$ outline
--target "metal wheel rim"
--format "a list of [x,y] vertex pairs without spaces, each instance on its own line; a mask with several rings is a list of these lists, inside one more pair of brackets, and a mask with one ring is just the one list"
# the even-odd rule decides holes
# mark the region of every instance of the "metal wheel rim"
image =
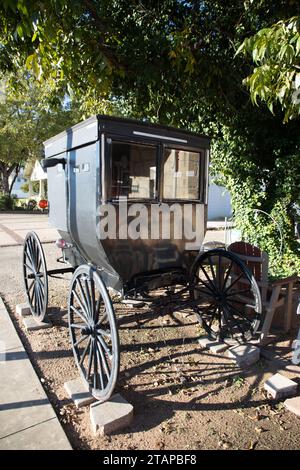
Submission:
[[72,279],[69,293],[68,308],[69,332],[75,361],[82,377],[92,394],[97,400],[103,402],[108,400],[113,393],[119,372],[119,340],[114,311],[109,295],[105,286],[99,275],[93,267],[85,265],[77,268]]
[[48,297],[48,284],[46,263],[43,249],[40,240],[35,232],[29,232],[24,240],[23,257],[23,275],[26,295],[32,315],[38,320],[42,322],[45,317],[47,309]]
[[[198,256],[191,270],[190,283],[190,295],[194,305],[194,311],[201,325],[210,336],[215,339],[223,339],[229,336],[243,342],[249,341],[255,335],[260,323],[262,308],[260,292],[254,276],[248,268],[237,256],[222,249],[214,249],[206,252]],[[219,262],[218,266],[228,266],[223,273],[223,278],[218,279],[221,269],[214,268],[213,258],[218,258]],[[238,286],[243,282],[243,289],[238,290]],[[202,275],[201,280],[197,274],[198,269]],[[214,323],[218,323],[217,329],[213,330]],[[196,293],[199,297],[199,305],[197,302]],[[207,299],[207,306],[203,303]],[[201,299],[203,295],[204,300]],[[198,306],[202,303],[201,307]]]

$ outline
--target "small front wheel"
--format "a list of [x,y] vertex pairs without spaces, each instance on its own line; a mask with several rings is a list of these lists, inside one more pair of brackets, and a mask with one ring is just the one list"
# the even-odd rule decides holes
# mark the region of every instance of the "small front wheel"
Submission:
[[35,232],[29,232],[24,240],[23,259],[23,270],[25,290],[32,315],[39,321],[42,322],[46,315],[48,299],[48,287],[47,270],[45,258],[42,246],[40,240]]
[[119,371],[119,339],[113,307],[106,287],[95,268],[87,265],[82,265],[74,272],[70,287],[68,305],[68,313],[69,329],[74,357],[82,377],[94,397],[101,402],[107,401],[111,396],[115,387]]

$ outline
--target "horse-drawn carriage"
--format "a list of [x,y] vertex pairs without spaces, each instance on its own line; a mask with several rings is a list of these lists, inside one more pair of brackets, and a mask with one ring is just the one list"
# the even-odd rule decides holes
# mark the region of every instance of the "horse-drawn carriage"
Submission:
[[110,398],[116,384],[120,363],[118,330],[111,293],[117,293],[123,298],[152,302],[158,298],[152,295],[159,287],[167,299],[176,298],[183,308],[191,308],[202,326],[211,336],[221,339],[229,335],[246,342],[258,328],[261,310],[260,294],[254,278],[238,257],[222,248],[205,251],[201,250],[206,229],[209,153],[210,138],[186,131],[123,119],[96,115],[45,142],[45,158],[42,163],[48,175],[49,220],[62,237],[56,242],[62,251],[62,261],[68,266],[58,269],[47,270],[45,258],[41,243],[35,233],[29,232],[24,243],[23,266],[26,292],[31,311],[39,322],[46,316],[48,296],[48,276],[72,272],[68,303],[68,317],[70,337],[75,360],[82,376],[95,397],[102,402]]

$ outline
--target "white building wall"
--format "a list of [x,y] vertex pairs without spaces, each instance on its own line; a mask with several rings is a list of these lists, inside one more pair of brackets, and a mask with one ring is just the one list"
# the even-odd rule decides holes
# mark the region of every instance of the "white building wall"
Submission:
[[229,192],[224,187],[218,186],[215,184],[210,184],[209,188],[208,201],[208,221],[223,219],[226,217],[231,217],[232,213],[231,200]]

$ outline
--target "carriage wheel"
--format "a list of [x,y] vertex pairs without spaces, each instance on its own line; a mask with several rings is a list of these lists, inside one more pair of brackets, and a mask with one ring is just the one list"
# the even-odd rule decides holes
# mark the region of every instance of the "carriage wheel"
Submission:
[[95,269],[85,264],[76,269],[71,282],[68,305],[68,315],[70,336],[75,360],[83,378],[96,399],[103,402],[109,399],[114,389],[119,371],[119,340],[114,311],[107,289]]
[[23,270],[25,289],[30,309],[32,314],[37,320],[42,322],[46,314],[48,299],[48,284],[46,262],[42,246],[40,240],[35,232],[29,232],[26,236],[24,243],[23,256]]
[[251,272],[237,256],[222,249],[214,249],[199,255],[192,267],[190,281],[190,294],[194,311],[201,325],[212,338],[224,339],[228,336],[244,342],[252,338],[258,329],[262,309],[260,292],[256,282]]

